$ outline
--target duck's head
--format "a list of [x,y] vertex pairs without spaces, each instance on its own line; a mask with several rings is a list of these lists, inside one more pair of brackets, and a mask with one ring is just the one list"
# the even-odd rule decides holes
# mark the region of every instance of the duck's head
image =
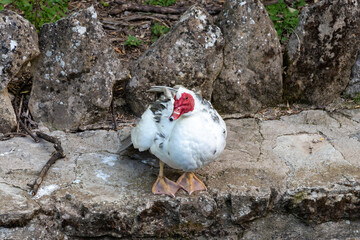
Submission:
[[174,102],[173,111],[169,119],[171,121],[177,120],[181,115],[188,115],[192,113],[194,111],[196,103],[195,94],[191,91],[184,88],[179,88],[176,95],[174,97]]

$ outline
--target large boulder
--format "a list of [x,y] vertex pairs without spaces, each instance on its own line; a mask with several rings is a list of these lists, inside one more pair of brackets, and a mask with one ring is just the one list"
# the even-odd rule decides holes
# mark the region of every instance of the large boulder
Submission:
[[[352,70],[350,80],[348,85],[346,88],[345,93],[346,95],[351,97],[354,98],[358,97],[360,93],[360,50],[355,64],[352,68]],[[360,46],[359,47],[360,49]]]
[[10,132],[15,128],[17,123],[15,113],[10,100],[7,89],[2,90],[4,91],[0,91],[0,133],[6,133]]
[[148,49],[135,63],[131,70],[132,76],[127,85],[127,100],[132,110],[135,114],[140,115],[145,109],[148,103],[153,99],[153,95],[145,91],[154,85],[166,85],[171,86],[178,85],[182,85],[194,90],[200,90],[203,96],[210,99],[213,88],[213,82],[221,69],[223,61],[223,57],[222,50],[224,42],[220,29],[214,24],[210,15],[202,8],[195,6],[186,11],[170,32],[161,38]]
[[0,55],[1,53],[0,62],[0,92],[6,88],[9,82],[20,70],[24,63],[28,62],[39,54],[38,37],[35,27],[30,22],[12,11],[4,10],[0,12]]
[[360,44],[360,4],[359,0],[323,0],[304,8],[301,14],[298,25],[288,44],[287,49],[289,64],[284,89],[286,98],[322,106],[330,102],[344,91],[349,82],[352,67],[355,63]]
[[239,0],[235,1],[226,1],[224,8],[219,17],[218,23],[223,33],[226,44],[224,51],[224,65],[220,74],[216,80],[213,95],[214,106],[223,113],[246,112],[254,112],[265,106],[274,105],[280,102],[282,95],[282,57],[280,44],[276,32],[265,8],[260,0]]
[[[48,133],[61,141],[66,158],[58,160],[49,170],[36,196],[30,199],[27,184],[32,183],[54,150],[53,144],[43,141],[36,143],[29,137],[11,139],[0,143],[0,239],[79,239],[94,238],[105,239],[109,236],[118,239],[243,239],[288,239],[358,239],[360,222],[360,128],[360,109],[335,111],[331,113],[320,110],[305,111],[275,120],[261,120],[253,118],[225,120],[228,128],[227,147],[219,158],[195,173],[207,184],[207,190],[189,195],[183,190],[178,191],[175,198],[152,194],[151,187],[156,180],[159,169],[146,164],[146,159],[136,160],[132,159],[131,151],[118,153],[123,148],[122,143],[129,135],[132,128],[126,127],[118,131],[88,131],[73,133],[58,131]],[[166,167],[165,176],[175,181],[183,172]]]
[[53,129],[75,129],[82,125],[93,123],[104,117],[107,112],[112,100],[112,89],[115,82],[123,77],[121,64],[117,57],[106,36],[101,24],[93,7],[86,9],[73,14],[52,24],[44,24],[40,33],[40,39],[41,53],[39,57],[34,60],[31,71],[34,76],[33,86],[29,103],[30,109],[36,121],[41,121],[47,126]]

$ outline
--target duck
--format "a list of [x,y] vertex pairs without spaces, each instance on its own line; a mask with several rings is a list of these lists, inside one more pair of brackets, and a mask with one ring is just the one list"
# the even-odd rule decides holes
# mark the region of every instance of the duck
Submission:
[[[141,117],[140,122],[131,130],[131,140],[135,149],[142,151],[148,150],[159,159],[159,165],[160,167],[158,177],[152,188],[152,194],[162,194],[174,197],[177,191],[182,188],[186,191],[189,195],[196,191],[207,191],[206,185],[194,174],[194,171],[208,164],[218,158],[225,148],[227,133],[226,124],[219,114],[214,108],[210,102],[204,99],[198,94],[182,86],[169,87],[165,86],[153,86],[147,91],[157,94],[158,98],[150,104]],[[172,168],[182,170],[184,173],[178,178],[176,182],[169,179],[164,176],[164,168],[165,164]]]

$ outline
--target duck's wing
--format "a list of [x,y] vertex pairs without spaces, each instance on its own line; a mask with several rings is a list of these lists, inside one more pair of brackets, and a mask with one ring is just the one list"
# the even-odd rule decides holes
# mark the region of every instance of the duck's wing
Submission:
[[140,121],[137,125],[132,131],[131,138],[135,148],[137,148],[141,151],[148,150],[152,145],[157,143],[159,139],[163,139],[166,134],[168,127],[166,123],[164,126],[164,119],[166,119],[171,115],[173,104],[173,97],[176,93],[176,90],[172,88],[163,86],[153,86],[147,91],[150,92],[159,93],[158,99],[155,102],[151,103],[147,110],[143,114]]

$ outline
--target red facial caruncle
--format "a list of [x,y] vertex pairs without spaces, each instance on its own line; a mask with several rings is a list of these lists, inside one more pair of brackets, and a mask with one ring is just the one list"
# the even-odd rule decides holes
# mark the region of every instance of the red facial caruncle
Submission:
[[194,99],[191,94],[186,93],[182,93],[180,98],[178,100],[176,95],[174,98],[175,99],[173,112],[169,118],[170,121],[177,120],[182,114],[190,112],[194,110],[195,103]]

